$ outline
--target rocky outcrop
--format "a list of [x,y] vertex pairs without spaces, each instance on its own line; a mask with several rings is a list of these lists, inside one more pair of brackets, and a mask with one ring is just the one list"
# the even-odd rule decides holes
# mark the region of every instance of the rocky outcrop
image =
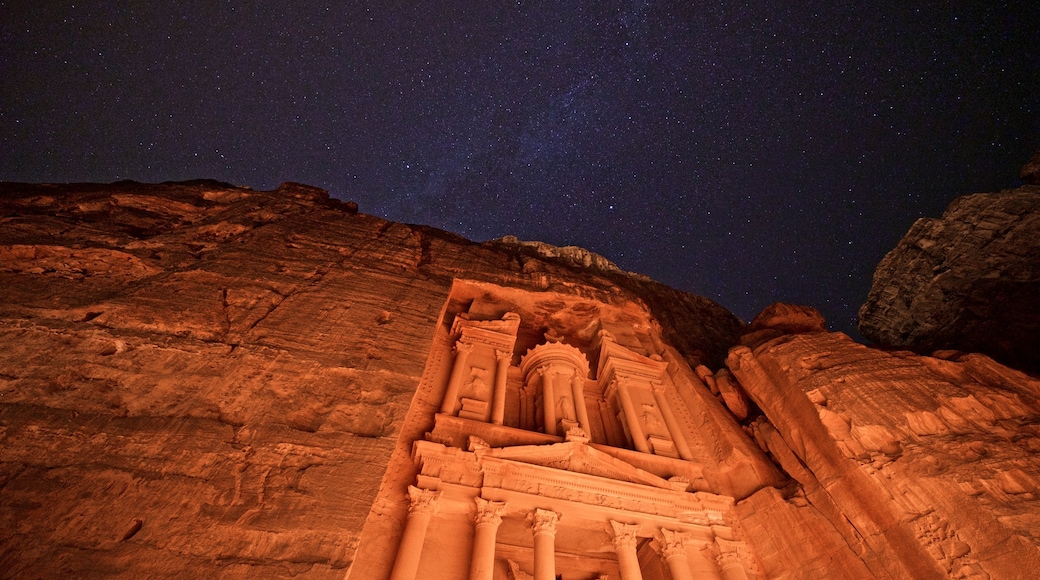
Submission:
[[1023,167],[1020,173],[1020,178],[1024,180],[1026,183],[1034,185],[1040,185],[1040,151],[1039,149]]
[[[763,414],[745,428],[799,486],[789,491],[765,489],[738,504],[747,532],[771,578],[1023,578],[1040,576],[1040,505],[1038,501],[1040,430],[1040,381],[1003,366],[984,355],[947,352],[932,357],[865,347],[838,333],[813,331],[786,334],[731,350],[727,366]],[[792,538],[787,550],[773,548],[776,536]]]
[[970,195],[954,200],[941,219],[921,218],[878,266],[869,296],[860,311],[859,332],[880,345],[910,349],[923,353],[946,349],[985,353],[1004,363],[1033,372],[1040,372],[1040,241],[1040,186],[1031,185],[999,193]]
[[[650,309],[668,340],[685,359],[718,367],[745,325],[716,304],[616,270],[600,271],[533,255],[508,244],[477,244],[434,229],[398,224],[362,214],[315,188],[292,183],[267,193],[204,180],[178,184],[0,185],[0,524],[0,577],[341,577],[352,566],[360,535],[392,453],[402,443],[398,437],[429,353],[433,330],[456,278],[526,289],[547,296],[577,296],[624,308]],[[719,405],[704,416],[726,419]],[[565,307],[538,316],[568,315]],[[743,436],[730,418],[731,438]]]

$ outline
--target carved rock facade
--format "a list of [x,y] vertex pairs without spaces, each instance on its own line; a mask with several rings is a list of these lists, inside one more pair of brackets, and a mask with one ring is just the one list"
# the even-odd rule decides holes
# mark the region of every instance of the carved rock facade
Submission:
[[[678,352],[664,344],[647,312],[592,301],[457,280],[436,328],[431,353],[406,423],[422,429],[422,435],[401,445],[375,502],[382,507],[368,519],[350,578],[434,579],[441,578],[624,578],[708,578],[747,579],[763,577],[753,550],[745,543],[735,509],[736,499],[782,479],[753,447],[743,445],[745,470],[722,465],[715,450],[720,438],[704,425],[705,407],[720,410]],[[433,517],[414,517],[417,503],[435,497],[438,508]],[[566,307],[575,315],[543,318],[553,305]],[[396,552],[385,549],[400,537]],[[732,421],[725,428],[739,436]]]
[[1038,383],[982,355],[945,351],[928,356],[870,348],[828,331],[814,309],[784,305],[768,308],[742,336],[744,324],[711,302],[611,268],[581,254],[512,243],[474,244],[442,232],[379,220],[328,200],[322,191],[295,184],[262,193],[211,182],[168,185],[0,186],[0,523],[0,570],[11,577],[438,578],[603,580],[713,578],[1040,578]]

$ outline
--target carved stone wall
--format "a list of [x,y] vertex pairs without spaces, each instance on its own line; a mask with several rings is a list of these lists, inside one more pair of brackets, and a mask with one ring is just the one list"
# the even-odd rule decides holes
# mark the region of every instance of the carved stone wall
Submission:
[[[351,578],[455,578],[458,570],[480,571],[482,578],[532,577],[537,578],[640,577],[642,568],[679,572],[707,571],[719,578],[758,578],[762,574],[753,553],[742,539],[731,482],[717,476],[721,466],[709,451],[721,440],[715,433],[701,431],[691,418],[718,405],[690,375],[673,371],[672,365],[689,368],[663,343],[646,311],[618,309],[602,303],[457,280],[442,316],[427,365],[408,422],[424,428],[398,446],[399,470],[388,470],[376,505],[400,507],[373,511],[366,525]],[[411,488],[439,494],[439,514],[427,522],[405,515],[404,491]],[[764,478],[744,479],[742,487],[756,489],[780,481],[758,455]],[[659,566],[649,563],[645,548],[659,536],[667,547]],[[482,526],[481,506],[496,506],[494,533]],[[691,409],[678,391],[701,391],[703,403]],[[420,549],[410,539],[428,530],[430,538]],[[398,538],[396,553],[385,550]],[[572,315],[558,309],[562,301]],[[493,375],[485,369],[497,362]],[[749,457],[761,453],[747,447]]]
[[[343,211],[319,190],[291,184],[269,193],[201,181],[162,185],[0,186],[0,524],[0,575],[15,577],[282,577],[384,580],[401,554],[418,555],[399,569],[457,578],[523,578],[557,572],[567,579],[617,578],[635,565],[646,580],[677,578],[683,569],[697,578],[1039,578],[1037,380],[979,355],[943,352],[928,356],[869,348],[830,332],[811,308],[770,308],[742,339],[743,323],[713,303],[616,270],[583,269],[506,244],[474,244],[450,234]],[[554,384],[556,422],[546,430],[544,387],[525,373],[546,347],[575,354]],[[556,513],[555,530],[535,529],[537,511]],[[437,553],[451,556],[431,571]]]
[[[685,305],[664,327],[686,355],[719,362],[743,325],[718,305],[621,272],[584,271],[507,246],[477,244],[435,229],[399,224],[345,210],[319,189],[291,184],[269,193],[212,182],[153,185],[126,182],[112,185],[0,185],[0,524],[0,577],[341,578],[354,563],[360,534],[370,513],[388,509],[396,518],[407,487],[402,486],[389,509],[377,492],[396,449],[433,426],[408,424],[409,407],[441,404],[413,397],[429,381],[442,385],[446,377],[423,377],[425,365],[451,360],[450,328],[436,329],[455,277],[563,296],[536,317],[574,316],[575,297],[590,298],[622,311]],[[506,398],[506,421],[519,417],[518,398]],[[513,365],[506,380],[511,394],[521,383]],[[476,366],[491,374],[494,360],[486,359]],[[522,334],[524,350],[537,343]]]

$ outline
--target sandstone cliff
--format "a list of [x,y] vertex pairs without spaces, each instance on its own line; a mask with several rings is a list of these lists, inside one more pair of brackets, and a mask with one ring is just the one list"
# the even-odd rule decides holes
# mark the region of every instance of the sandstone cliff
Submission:
[[0,201],[0,521],[7,532],[0,537],[0,569],[9,577],[105,576],[166,577],[285,577],[303,573],[340,578],[349,565],[429,352],[432,330],[455,277],[592,298],[607,304],[638,304],[657,312],[665,335],[691,362],[718,366],[744,324],[714,303],[617,270],[591,270],[501,244],[481,245],[429,228],[399,224],[364,215],[315,188],[289,184],[269,193],[206,181],[158,185],[2,185]]
[[[1040,474],[1040,421],[1040,382],[980,354],[940,353],[933,357],[867,348],[836,332],[754,333],[732,350],[726,364],[765,416],[749,424],[746,429],[801,487],[784,503],[769,488],[739,504],[748,533],[764,546],[778,539],[782,549],[760,548],[763,565],[785,578],[1032,578],[1040,575],[1040,507],[1036,495]],[[846,545],[856,557],[842,550],[826,551],[828,536],[834,545]]]
[[938,349],[954,349],[969,352],[983,352],[1007,364],[1034,372],[1040,372],[1040,201],[1040,186],[1030,185],[1000,193],[968,195],[955,200],[940,219],[921,218],[878,266],[868,299],[859,312],[861,334],[879,344],[929,353]]
[[[699,485],[732,498],[737,520],[724,522],[750,550],[750,578],[1040,578],[1040,506],[1036,501],[1040,470],[1040,383],[983,355],[946,351],[931,356],[867,347],[827,328],[811,307],[770,306],[749,327],[712,302],[623,272],[596,255],[507,240],[479,245],[430,228],[397,224],[361,214],[312,187],[290,184],[268,193],[208,181],[156,185],[0,185],[0,524],[0,570],[3,577],[285,577],[377,579],[395,550],[407,505],[399,485],[411,478],[411,445],[433,426],[416,418],[440,403],[423,397],[426,360],[446,334],[445,315],[494,300],[480,289],[491,284],[520,308],[529,334],[561,326],[589,336],[592,322],[610,312],[637,322],[671,372],[693,388],[678,394],[701,443],[694,451]],[[667,570],[648,562],[643,579],[669,578]]]

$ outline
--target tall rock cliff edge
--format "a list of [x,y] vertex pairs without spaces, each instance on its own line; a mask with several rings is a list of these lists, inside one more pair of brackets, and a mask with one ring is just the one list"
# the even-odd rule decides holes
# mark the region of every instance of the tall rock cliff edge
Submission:
[[876,343],[926,353],[941,349],[983,352],[1011,366],[1036,373],[1040,370],[1040,192],[1040,185],[1030,185],[997,193],[968,195],[955,200],[940,219],[921,218],[878,266],[867,301],[860,310],[859,332]]

